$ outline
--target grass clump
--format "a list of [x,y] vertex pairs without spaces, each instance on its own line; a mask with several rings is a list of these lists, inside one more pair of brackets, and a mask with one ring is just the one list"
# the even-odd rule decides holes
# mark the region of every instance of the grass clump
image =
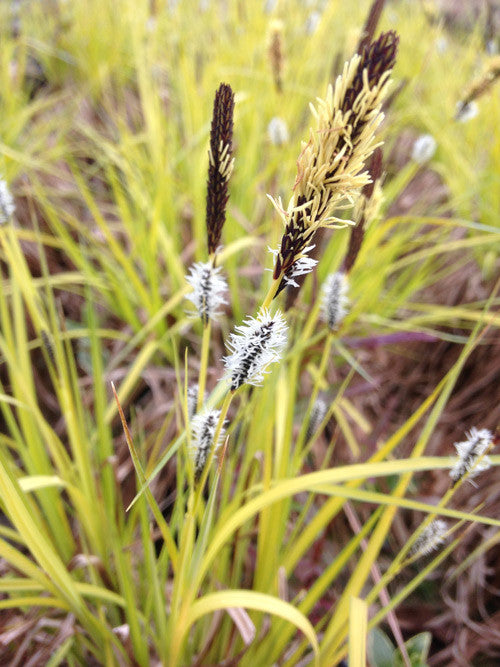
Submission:
[[[361,3],[347,12],[345,2],[319,3],[314,11],[299,2],[243,3],[83,3],[51,2],[41,22],[39,5],[28,3],[4,12],[0,74],[3,80],[0,202],[2,281],[0,293],[0,543],[1,597],[0,658],[4,663],[136,665],[297,664],[378,664],[385,649],[403,665],[455,659],[467,642],[468,659],[487,656],[496,639],[489,623],[494,607],[484,585],[483,620],[472,604],[452,626],[446,605],[474,584],[467,565],[480,563],[485,573],[498,550],[498,492],[494,483],[497,437],[499,368],[493,356],[499,324],[497,291],[499,235],[494,193],[483,196],[496,179],[496,70],[480,46],[485,25],[475,20],[469,42],[415,5]],[[489,85],[473,83],[475,49],[486,62]],[[433,637],[425,610],[424,590],[433,604]],[[475,102],[479,114],[464,121],[463,108]],[[476,637],[466,619],[484,624]],[[423,158],[417,142],[427,136]]]

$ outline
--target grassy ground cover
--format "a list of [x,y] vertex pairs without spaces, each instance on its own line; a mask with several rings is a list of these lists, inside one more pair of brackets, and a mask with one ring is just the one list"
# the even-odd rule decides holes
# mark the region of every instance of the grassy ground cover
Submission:
[[[446,12],[430,2],[221,2],[52,1],[0,6],[0,171],[15,201],[15,211],[0,227],[0,663],[16,665],[335,665],[348,658],[350,665],[496,664],[500,649],[498,618],[500,495],[496,428],[500,422],[499,303],[500,108],[493,11]],[[401,40],[377,138],[382,143],[382,173],[372,194],[334,211],[341,220],[366,221],[363,242],[348,275],[349,289],[346,317],[331,330],[322,314],[322,288],[329,274],[341,270],[352,243],[352,228],[321,229],[314,238],[317,265],[296,290],[286,288],[272,301],[273,263],[285,227],[266,193],[286,203],[300,180],[301,160],[315,120],[310,111],[358,49],[369,9],[382,11],[374,36],[395,29]],[[208,155],[214,95],[222,81],[234,90],[233,168],[218,263],[229,287],[219,317],[209,325],[195,314],[186,277],[192,263],[208,261],[206,211]],[[287,320],[288,344],[259,387],[243,384],[230,392],[223,360],[231,333],[264,304]],[[204,409],[222,410],[220,448],[197,473],[192,455],[196,418]],[[450,473],[457,461],[456,443],[473,428],[490,430],[488,445],[469,467],[491,461],[491,470]],[[190,386],[202,384],[193,409],[189,406]]]

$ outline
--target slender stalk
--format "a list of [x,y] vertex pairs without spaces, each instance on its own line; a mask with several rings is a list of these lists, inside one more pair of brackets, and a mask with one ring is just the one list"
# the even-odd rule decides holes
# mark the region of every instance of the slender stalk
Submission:
[[269,308],[272,302],[278,291],[283,276],[281,273],[278,278],[273,281],[263,302],[261,307],[262,309]]
[[198,385],[199,383],[197,402],[197,409],[198,411],[202,408],[206,384],[207,370],[208,365],[209,349],[211,330],[211,322],[209,319],[203,328],[203,333],[201,353],[201,359]]
[[306,414],[306,418],[302,423],[297,442],[296,449],[297,453],[301,452],[302,448],[305,443],[305,438],[312,409],[317,399],[319,393],[320,383],[325,374],[328,361],[330,357],[331,348],[336,334],[330,331],[324,345],[322,355],[316,376],[313,389]]

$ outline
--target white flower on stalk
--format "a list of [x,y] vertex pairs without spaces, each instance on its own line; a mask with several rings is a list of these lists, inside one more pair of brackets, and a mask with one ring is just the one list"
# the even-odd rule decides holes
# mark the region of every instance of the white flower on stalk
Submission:
[[449,46],[448,40],[443,36],[439,36],[435,41],[435,47],[438,53],[441,54],[445,53],[448,50]]
[[199,479],[213,448],[214,454],[220,446],[224,436],[224,428],[221,429],[216,442],[214,440],[220,415],[220,410],[206,410],[194,416],[191,422],[191,441],[190,454],[193,462],[195,474],[195,478]]
[[[315,248],[315,245],[309,245],[301,253],[298,258],[283,277],[283,280],[287,286],[299,287],[299,284],[294,279],[297,277],[310,273],[318,263],[318,261],[308,256],[308,253]],[[280,254],[280,248],[273,249],[268,246],[268,251],[276,257]]]
[[479,109],[477,103],[473,101],[465,103],[460,101],[456,106],[456,110],[455,119],[460,122],[464,123],[476,117],[479,113]]
[[277,4],[277,0],[264,0],[263,7],[263,11],[267,14],[268,14],[272,13],[275,9]]
[[15,211],[14,201],[7,184],[1,177],[0,179],[0,224],[4,224],[11,218]]
[[210,262],[206,263],[199,263],[193,264],[190,268],[190,274],[186,276],[186,280],[194,290],[186,296],[195,306],[198,314],[205,325],[210,320],[215,320],[220,314],[219,307],[227,303],[223,295],[227,292],[227,284],[225,278],[220,274],[221,268],[214,268]]
[[496,40],[497,39],[490,39],[486,44],[486,51],[489,55],[493,56],[498,54],[498,44]]
[[[187,408],[188,418],[192,420],[192,418],[196,412],[198,399],[199,387],[198,383],[190,385],[187,389]],[[204,402],[207,396],[206,392],[204,392],[203,401]]]
[[419,164],[424,164],[432,159],[436,151],[437,143],[433,136],[429,134],[422,134],[414,142],[411,156],[414,161]]
[[284,119],[280,117],[273,117],[269,123],[267,129],[268,136],[270,140],[273,145],[280,146],[287,143],[289,139],[288,127]]
[[331,330],[337,329],[347,314],[347,309],[349,304],[348,293],[349,286],[348,279],[345,273],[341,272],[336,272],[328,276],[323,287],[323,302],[322,306],[324,319]]
[[321,21],[321,13],[318,11],[312,11],[309,15],[306,20],[305,26],[305,30],[306,34],[311,35],[316,31]]
[[429,524],[423,531],[416,541],[411,551],[416,555],[427,555],[441,546],[445,540],[445,535],[448,529],[447,523],[440,519],[436,519]]
[[249,317],[241,326],[236,327],[236,333],[231,334],[227,347],[231,354],[223,358],[227,373],[231,381],[231,390],[234,391],[244,384],[258,385],[262,383],[267,369],[270,364],[281,360],[283,352],[287,343],[287,333],[288,327],[284,317],[279,311],[272,317],[268,311],[263,309],[256,318]]
[[487,429],[479,429],[472,427],[465,441],[454,443],[458,456],[458,460],[449,473],[452,480],[457,482],[468,473],[469,480],[491,467],[491,461],[488,456],[483,456],[491,445],[493,438],[492,433]]
[[306,436],[306,441],[308,441],[313,437],[324,418],[327,412],[328,408],[326,403],[322,398],[318,398],[315,402],[311,410],[310,415],[309,422],[307,427]]

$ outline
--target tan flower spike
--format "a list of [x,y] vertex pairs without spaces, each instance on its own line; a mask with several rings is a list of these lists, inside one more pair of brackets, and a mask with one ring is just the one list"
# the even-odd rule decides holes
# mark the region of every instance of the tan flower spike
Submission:
[[316,130],[311,130],[309,141],[302,144],[302,151],[297,162],[297,174],[292,197],[285,212],[280,199],[270,198],[283,219],[285,230],[276,257],[273,276],[275,280],[282,279],[277,294],[286,284],[285,278],[293,273],[293,266],[301,257],[306,247],[310,246],[315,232],[322,227],[333,228],[353,224],[334,216],[335,209],[353,205],[360,189],[371,181],[368,172],[364,171],[365,163],[376,147],[375,132],[383,118],[381,106],[388,89],[390,74],[394,65],[399,38],[393,30],[380,35],[376,40],[364,48],[361,55],[357,54],[345,65],[342,75],[338,77],[333,87],[329,86],[326,99],[318,99],[316,108],[310,105],[317,122]]

